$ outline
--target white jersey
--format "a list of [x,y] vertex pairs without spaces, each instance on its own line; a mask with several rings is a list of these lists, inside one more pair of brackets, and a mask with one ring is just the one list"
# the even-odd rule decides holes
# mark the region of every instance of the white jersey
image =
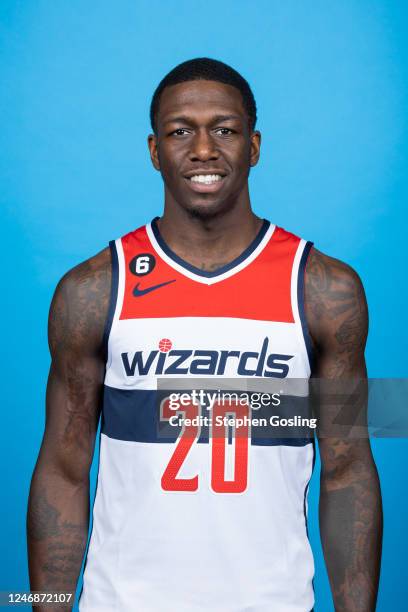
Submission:
[[[310,612],[314,603],[312,582],[314,565],[306,527],[307,491],[314,460],[313,435],[280,435],[280,418],[290,406],[296,406],[296,418],[306,412],[310,346],[303,309],[304,269],[311,244],[265,221],[256,238],[240,257],[215,272],[204,272],[181,259],[162,241],[156,220],[111,243],[113,268],[111,306],[106,333],[107,359],[100,443],[100,460],[92,527],[79,606],[80,612]],[[253,401],[257,388],[277,390],[270,405],[257,406]],[[288,405],[279,393],[289,382],[296,383]],[[231,395],[235,388],[248,393],[247,402]],[[225,403],[222,395],[224,388],[232,391]]]

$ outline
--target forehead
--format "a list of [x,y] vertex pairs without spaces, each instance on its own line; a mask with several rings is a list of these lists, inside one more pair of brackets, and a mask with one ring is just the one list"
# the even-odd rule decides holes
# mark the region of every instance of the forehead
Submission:
[[217,114],[230,115],[238,115],[245,119],[246,117],[246,112],[244,108],[241,92],[235,87],[214,81],[200,80],[196,80],[170,86],[165,88],[161,96],[158,117],[159,122],[170,120],[172,116],[183,115],[193,116],[191,117]]

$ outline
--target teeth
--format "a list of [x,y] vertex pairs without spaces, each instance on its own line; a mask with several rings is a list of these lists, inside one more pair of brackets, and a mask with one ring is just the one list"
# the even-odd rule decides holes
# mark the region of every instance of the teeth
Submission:
[[221,175],[194,175],[189,179],[193,182],[201,183],[205,184],[209,184],[220,181],[222,179]]

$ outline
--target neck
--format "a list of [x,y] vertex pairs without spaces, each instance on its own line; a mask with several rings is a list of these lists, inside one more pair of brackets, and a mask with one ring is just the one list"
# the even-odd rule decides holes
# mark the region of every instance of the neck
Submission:
[[165,206],[163,215],[158,222],[158,228],[166,244],[181,258],[195,266],[208,271],[216,269],[228,263],[241,254],[250,244],[262,226],[262,220],[254,214],[248,202],[248,206],[237,207],[213,217],[200,217],[192,214],[179,206]]

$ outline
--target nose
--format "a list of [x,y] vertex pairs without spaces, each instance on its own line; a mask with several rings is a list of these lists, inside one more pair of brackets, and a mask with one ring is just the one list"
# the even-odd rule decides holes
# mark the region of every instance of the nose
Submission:
[[218,159],[219,155],[214,140],[206,129],[198,129],[195,135],[191,142],[190,157],[190,161],[201,161],[203,162]]

